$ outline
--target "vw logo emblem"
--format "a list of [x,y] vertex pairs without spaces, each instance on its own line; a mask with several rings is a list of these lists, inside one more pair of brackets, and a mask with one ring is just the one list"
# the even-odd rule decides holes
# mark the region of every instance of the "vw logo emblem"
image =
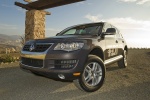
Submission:
[[31,44],[30,48],[28,49],[31,51],[33,51],[35,48],[35,44]]

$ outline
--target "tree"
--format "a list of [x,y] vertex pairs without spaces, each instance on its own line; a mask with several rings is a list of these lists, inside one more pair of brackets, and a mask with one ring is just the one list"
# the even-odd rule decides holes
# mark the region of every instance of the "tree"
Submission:
[[25,36],[20,36],[21,41],[20,42],[23,47],[25,43]]

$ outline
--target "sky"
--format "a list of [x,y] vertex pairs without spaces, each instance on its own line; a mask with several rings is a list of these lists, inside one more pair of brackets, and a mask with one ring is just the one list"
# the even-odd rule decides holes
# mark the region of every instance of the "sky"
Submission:
[[[49,9],[45,10],[51,12],[51,15],[46,15],[46,37],[54,36],[55,34],[68,27],[71,26],[79,24],[95,22],[105,21],[110,23],[116,26],[121,32],[127,43],[129,47],[145,47],[150,48],[150,11],[149,13],[150,5],[150,0],[85,0],[85,1],[77,3],[67,5]],[[26,3],[22,0],[2,0],[0,2],[0,34],[13,35],[23,35],[25,32],[25,22],[26,10],[14,5],[15,1],[23,3]]]

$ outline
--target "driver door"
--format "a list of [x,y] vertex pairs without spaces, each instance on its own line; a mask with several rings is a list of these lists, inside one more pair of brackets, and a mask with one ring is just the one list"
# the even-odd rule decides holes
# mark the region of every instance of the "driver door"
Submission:
[[[114,34],[115,35],[110,34],[112,35],[105,35],[104,39],[105,37],[105,60],[111,59],[112,58],[118,56],[118,41],[116,39],[116,35]],[[112,28],[113,27],[109,24],[105,24],[104,29],[105,29],[105,33],[108,28]]]

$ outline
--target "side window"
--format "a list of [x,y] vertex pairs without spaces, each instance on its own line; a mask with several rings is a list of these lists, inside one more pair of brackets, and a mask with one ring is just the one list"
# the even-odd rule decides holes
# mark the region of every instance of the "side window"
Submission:
[[65,35],[68,34],[75,34],[76,30],[77,29],[72,29],[64,33]]

